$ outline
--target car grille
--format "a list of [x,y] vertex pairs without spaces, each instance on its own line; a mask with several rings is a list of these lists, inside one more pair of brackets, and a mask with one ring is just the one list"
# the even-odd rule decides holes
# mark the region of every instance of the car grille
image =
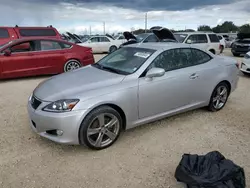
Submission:
[[249,46],[236,45],[236,48],[241,49],[247,49],[245,50],[249,49]]
[[31,106],[35,109],[37,109],[42,102],[35,97],[33,95],[31,98]]

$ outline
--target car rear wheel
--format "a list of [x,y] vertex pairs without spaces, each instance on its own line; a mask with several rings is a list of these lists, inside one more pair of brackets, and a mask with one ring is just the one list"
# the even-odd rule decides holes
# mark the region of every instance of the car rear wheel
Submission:
[[212,52],[211,53],[215,54],[215,50],[212,49],[208,51]]
[[118,138],[120,134],[122,123],[122,119],[120,115],[117,111],[112,108],[108,106],[103,106],[96,109],[95,109],[88,114],[83,121],[79,130],[79,141],[81,145],[85,145],[92,149],[97,150],[105,149],[106,148],[112,145]]
[[74,59],[67,61],[64,66],[64,72],[68,72],[79,68],[81,67],[81,63],[77,60],[72,60]]
[[210,104],[209,102],[208,110],[212,111],[213,112],[221,110],[225,105],[227,101],[229,94],[230,91],[229,88],[228,84],[224,82],[220,82],[222,83],[218,84],[214,90],[210,99]]
[[117,47],[115,46],[111,46],[109,50],[109,53],[111,53],[117,50]]

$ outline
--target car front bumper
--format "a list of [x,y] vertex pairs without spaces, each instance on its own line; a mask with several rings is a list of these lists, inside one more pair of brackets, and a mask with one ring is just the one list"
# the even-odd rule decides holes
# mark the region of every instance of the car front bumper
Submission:
[[243,72],[250,73],[250,60],[246,61],[248,62],[244,61],[240,64],[240,70]]
[[[58,143],[64,144],[68,144],[77,145],[79,144],[78,134],[80,125],[82,121],[82,118],[85,113],[85,111],[74,111],[62,113],[58,113],[48,112],[42,111],[42,108],[48,104],[42,104],[35,110],[31,105],[30,99],[27,106],[27,108],[29,116],[30,126],[34,132],[41,136]],[[59,131],[60,135],[56,134],[57,132],[55,131]]]

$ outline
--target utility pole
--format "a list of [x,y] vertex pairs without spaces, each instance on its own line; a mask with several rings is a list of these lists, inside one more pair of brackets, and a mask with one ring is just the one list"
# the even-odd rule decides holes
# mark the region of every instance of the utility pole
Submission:
[[147,31],[147,11],[145,14],[145,34]]
[[105,31],[105,20],[103,23],[103,26],[104,36],[106,32]]

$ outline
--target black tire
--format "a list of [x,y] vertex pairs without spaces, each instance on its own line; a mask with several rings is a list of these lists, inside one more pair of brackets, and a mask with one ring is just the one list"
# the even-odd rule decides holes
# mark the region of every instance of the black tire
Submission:
[[81,67],[82,65],[78,60],[72,59],[70,60],[69,60],[65,63],[64,68],[64,72],[68,72],[76,69]]
[[109,53],[111,53],[117,50],[117,47],[115,46],[111,46],[109,49]]
[[211,53],[215,54],[215,50],[209,50]]
[[237,53],[233,53],[232,52],[233,56],[238,57],[241,55]]
[[[118,138],[120,134],[121,128],[122,130],[122,125],[123,121],[119,113],[114,109],[108,106],[101,106],[91,111],[85,118],[81,124],[79,131],[79,142],[81,145],[85,145],[91,149],[98,150],[104,149],[111,146],[111,145],[115,143]],[[107,144],[108,145],[98,146],[92,144],[94,143],[91,143],[91,138],[88,137],[88,131],[91,125],[94,125],[91,123],[95,123],[97,117],[101,115],[104,114],[111,114],[117,118],[119,124],[118,125],[118,130],[115,138],[113,139],[108,138],[113,141]],[[101,133],[100,132],[99,132],[92,135],[91,136],[98,134],[97,138],[95,143],[97,143],[97,139],[98,139]],[[101,134],[105,135],[105,133],[103,133]],[[101,138],[103,139],[104,136]]]
[[[215,88],[210,98],[210,101],[208,106],[208,110],[214,112],[218,111],[224,108],[225,105],[228,99],[230,92],[230,90],[228,84],[226,82],[222,82],[218,84]],[[220,88],[225,88],[227,93],[226,97],[223,97],[224,104],[220,104],[222,105],[218,107],[220,108],[216,108],[214,104],[215,102],[214,100],[218,93],[217,90]]]

